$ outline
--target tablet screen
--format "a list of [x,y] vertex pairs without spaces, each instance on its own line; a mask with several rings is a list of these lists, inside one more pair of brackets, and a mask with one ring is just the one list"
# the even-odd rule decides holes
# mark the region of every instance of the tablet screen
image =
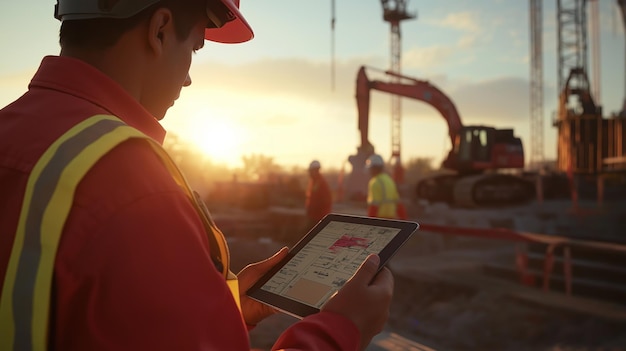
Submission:
[[335,221],[331,221],[265,283],[259,289],[308,305],[315,308],[320,308],[356,271],[369,254],[379,254],[402,229],[365,224]]

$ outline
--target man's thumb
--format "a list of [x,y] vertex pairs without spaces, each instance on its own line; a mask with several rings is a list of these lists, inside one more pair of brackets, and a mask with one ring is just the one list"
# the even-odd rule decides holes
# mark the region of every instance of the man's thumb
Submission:
[[270,270],[273,267],[282,259],[287,255],[288,251],[288,247],[283,247],[277,252],[272,256],[261,261],[247,265],[242,271],[245,270],[251,272],[253,272],[259,276]]
[[276,264],[287,255],[288,249],[287,247],[283,247],[272,256],[260,262],[259,261],[258,269],[262,271],[266,271],[268,270]]
[[380,262],[379,256],[375,254],[370,254],[367,258],[361,265],[355,274],[350,281],[362,284],[367,285],[372,281],[378,270]]

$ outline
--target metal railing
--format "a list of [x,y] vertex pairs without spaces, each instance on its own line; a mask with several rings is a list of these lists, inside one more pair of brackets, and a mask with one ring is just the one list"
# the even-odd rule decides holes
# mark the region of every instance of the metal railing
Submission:
[[[508,241],[518,243],[536,243],[546,245],[543,263],[543,275],[540,280],[543,291],[550,291],[550,281],[554,266],[555,252],[557,248],[562,247],[563,261],[564,290],[567,295],[572,295],[573,265],[572,248],[582,248],[610,252],[616,252],[626,254],[626,245],[614,243],[577,239],[561,236],[541,234],[518,231],[504,228],[476,228],[447,226],[423,223],[420,226],[420,231],[427,231],[446,235],[463,236]],[[516,245],[516,266],[521,284],[535,286],[534,277],[529,273],[528,260],[528,254],[522,245]]]

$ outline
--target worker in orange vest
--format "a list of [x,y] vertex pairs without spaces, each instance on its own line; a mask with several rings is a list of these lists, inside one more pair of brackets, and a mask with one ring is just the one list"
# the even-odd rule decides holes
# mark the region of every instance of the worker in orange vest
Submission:
[[366,162],[366,167],[369,171],[371,177],[368,183],[367,207],[367,215],[371,217],[377,217],[395,219],[407,219],[406,209],[400,198],[396,184],[389,174],[384,171],[385,166],[384,161],[381,156],[377,154],[373,154]]
[[307,230],[311,228],[325,216],[331,212],[332,208],[332,192],[325,178],[321,173],[321,165],[319,161],[313,160],[310,164],[308,170],[309,178],[306,190],[306,200],[305,204],[307,219]]

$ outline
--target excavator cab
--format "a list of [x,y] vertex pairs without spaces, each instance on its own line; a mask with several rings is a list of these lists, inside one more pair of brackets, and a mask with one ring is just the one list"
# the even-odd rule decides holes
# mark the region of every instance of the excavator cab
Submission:
[[482,126],[463,126],[456,137],[453,154],[456,160],[449,164],[450,168],[455,170],[462,174],[471,174],[480,173],[486,170],[493,169],[524,168],[524,156],[522,143],[520,138],[514,136],[512,129],[496,129],[492,127]]
[[454,145],[442,167],[456,171],[456,174],[441,174],[426,178],[418,182],[416,189],[417,198],[426,199],[432,202],[442,201],[454,205],[468,207],[492,207],[522,204],[532,200],[534,192],[534,185],[524,179],[511,174],[506,174],[495,172],[485,172],[489,170],[524,168],[524,156],[521,138],[514,136],[513,129],[499,129],[483,126],[462,126],[456,136]]

